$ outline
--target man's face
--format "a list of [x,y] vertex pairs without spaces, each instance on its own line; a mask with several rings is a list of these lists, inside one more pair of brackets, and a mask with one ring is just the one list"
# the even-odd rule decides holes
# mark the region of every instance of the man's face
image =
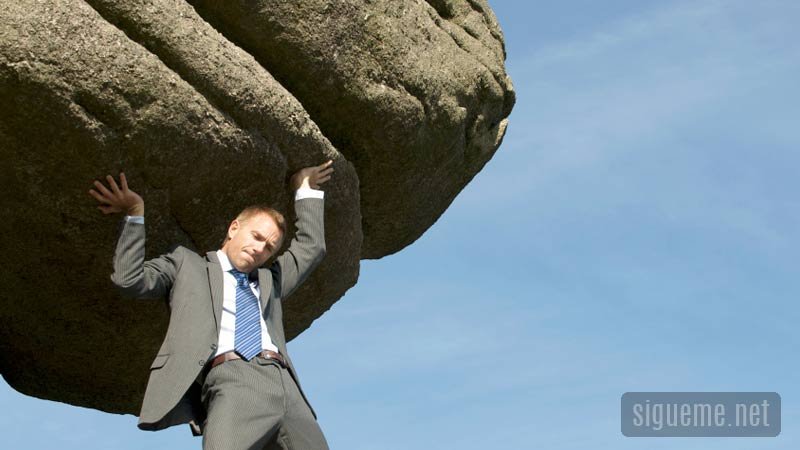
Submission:
[[235,219],[229,227],[228,232],[229,239],[222,248],[233,266],[238,270],[246,274],[265,263],[280,246],[282,242],[282,232],[272,217],[266,214],[256,214],[241,222]]

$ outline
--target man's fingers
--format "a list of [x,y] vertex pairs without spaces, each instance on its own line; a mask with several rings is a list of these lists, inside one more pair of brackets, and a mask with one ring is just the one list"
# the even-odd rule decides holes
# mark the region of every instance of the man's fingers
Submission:
[[121,188],[123,191],[127,191],[128,190],[128,186],[126,177],[124,173],[125,172],[120,172],[120,176],[119,174],[120,180]]
[[107,177],[106,178],[113,192],[118,195],[120,192],[119,186],[117,184],[115,180],[111,175],[107,175]]
[[113,195],[100,181],[96,180],[95,179],[94,184],[94,185],[102,195],[109,198],[113,196]]
[[329,166],[333,163],[333,160],[329,160],[324,163],[318,166],[315,166],[319,169],[323,169]]
[[295,188],[303,185],[303,183],[307,181],[309,187],[316,189],[320,183],[327,181],[334,170],[332,166],[334,160],[329,160],[317,166],[311,166],[303,168],[296,172],[291,178],[291,185]]
[[96,200],[102,203],[110,203],[110,201],[105,197],[104,197],[94,190],[95,189],[89,189],[89,194],[93,196]]

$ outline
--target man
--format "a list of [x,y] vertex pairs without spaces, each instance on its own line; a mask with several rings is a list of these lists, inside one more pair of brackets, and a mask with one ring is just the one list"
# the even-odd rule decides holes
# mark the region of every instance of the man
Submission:
[[282,244],[286,227],[282,214],[262,205],[246,208],[230,223],[221,250],[206,253],[205,258],[182,246],[164,255],[145,262],[144,200],[129,188],[124,173],[120,173],[119,186],[111,175],[107,176],[108,187],[96,180],[89,193],[101,204],[97,207],[105,214],[126,213],[114,257],[114,271],[111,278],[125,296],[140,298],[169,298],[170,322],[165,339],[152,365],[138,424],[141,429],[154,430],[189,422],[195,435],[203,434],[203,450],[226,450],[272,448],[295,449],[328,449],[327,444],[300,384],[287,352],[283,328],[281,303],[310,273],[325,255],[323,211],[325,194],[318,187],[330,179],[333,169],[331,160],[321,165],[302,169],[291,177],[290,186],[294,190],[297,232],[288,249],[269,268],[260,268]]

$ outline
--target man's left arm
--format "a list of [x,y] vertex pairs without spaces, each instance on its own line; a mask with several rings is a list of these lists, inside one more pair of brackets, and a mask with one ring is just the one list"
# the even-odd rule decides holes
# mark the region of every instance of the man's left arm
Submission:
[[277,257],[270,269],[273,273],[273,279],[280,291],[277,295],[284,300],[305,280],[324,257],[326,252],[324,226],[324,192],[318,189],[320,185],[329,180],[332,172],[332,160],[321,165],[302,169],[292,176],[290,184],[295,190],[295,201],[294,205],[297,218],[295,223],[297,231],[291,242],[289,247],[284,253]]

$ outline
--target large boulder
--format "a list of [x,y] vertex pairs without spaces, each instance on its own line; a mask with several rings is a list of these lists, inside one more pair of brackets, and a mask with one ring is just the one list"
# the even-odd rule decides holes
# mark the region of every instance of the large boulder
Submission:
[[148,256],[156,256],[178,243],[202,252],[218,248],[229,220],[247,203],[271,203],[293,218],[286,178],[299,168],[333,158],[337,172],[325,186],[327,258],[284,307],[287,339],[301,333],[357,282],[359,259],[385,256],[406,247],[430,227],[500,145],[515,96],[505,71],[502,33],[485,1],[366,1],[228,2],[161,0],[9,1],[0,12],[0,186],[3,191],[2,250],[0,329],[0,371],[9,384],[26,394],[114,412],[138,413],[149,364],[164,335],[169,318],[166,301],[123,301],[108,280],[119,219],[102,215],[87,192],[93,179],[125,170],[132,187],[147,200]]
[[364,258],[378,258],[398,251],[415,240],[436,221],[455,196],[491,157],[500,144],[515,97],[511,83],[504,69],[504,43],[495,17],[484,0],[399,1],[395,0],[324,0],[225,2],[210,0],[189,0],[201,15],[243,49],[250,53],[303,104],[310,116],[332,143],[357,168],[360,184]]

